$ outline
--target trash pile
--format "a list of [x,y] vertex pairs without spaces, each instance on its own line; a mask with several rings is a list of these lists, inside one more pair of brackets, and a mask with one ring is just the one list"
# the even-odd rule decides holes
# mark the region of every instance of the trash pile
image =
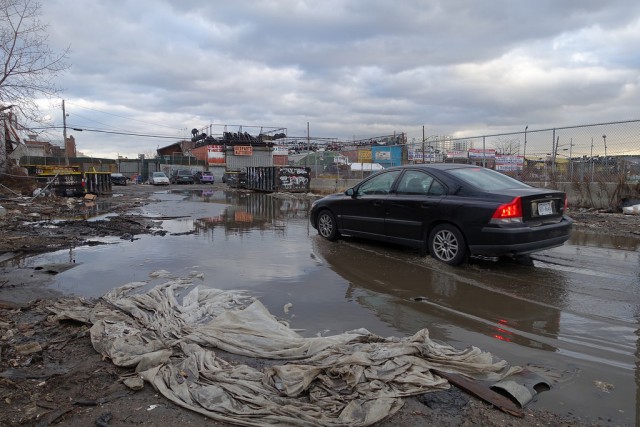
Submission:
[[[125,384],[132,389],[141,389],[147,382],[166,398],[183,407],[219,421],[245,425],[283,424],[309,426],[367,426],[391,416],[403,406],[403,397],[450,388],[446,376],[459,376],[469,379],[497,381],[522,371],[473,346],[462,350],[430,340],[427,328],[405,338],[384,338],[361,329],[325,337],[303,337],[269,312],[261,302],[246,292],[215,289],[193,284],[199,276],[196,271],[185,278],[173,278],[167,271],[157,271],[150,276],[165,282],[152,287],[149,282],[134,282],[113,290],[97,301],[78,299],[59,300],[48,308],[60,320],[71,319],[92,325],[90,332],[93,348],[116,365],[130,368],[136,373],[125,379]],[[261,370],[243,363],[225,361],[216,353],[217,349],[233,354],[271,360]]]
[[622,209],[622,213],[626,215],[640,215],[640,200],[624,199],[621,207]]

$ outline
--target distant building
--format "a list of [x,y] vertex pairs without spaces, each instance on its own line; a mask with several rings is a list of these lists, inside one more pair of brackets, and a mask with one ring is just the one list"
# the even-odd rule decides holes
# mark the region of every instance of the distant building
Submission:
[[463,140],[458,140],[452,141],[451,148],[456,151],[467,151],[473,148],[473,144],[471,140],[470,139],[467,139]]
[[[65,149],[46,141],[39,141],[36,135],[31,134],[23,143],[18,144],[8,157],[14,160],[18,164],[20,163],[20,159],[24,157],[30,158],[33,157],[45,158],[49,157],[64,158],[66,157]],[[74,136],[67,137],[67,143],[68,157],[76,157],[76,146]]]
[[189,156],[195,145],[195,142],[183,140],[158,149],[157,150],[157,154],[159,157],[170,158],[174,156]]
[[66,157],[72,158],[77,156],[76,146],[75,139],[72,134],[66,138]]

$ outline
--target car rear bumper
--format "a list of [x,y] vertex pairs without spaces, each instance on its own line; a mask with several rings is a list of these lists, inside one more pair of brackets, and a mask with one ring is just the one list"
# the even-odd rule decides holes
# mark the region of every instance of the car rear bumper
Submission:
[[569,218],[565,217],[562,221],[556,224],[552,224],[535,227],[496,228],[486,227],[482,228],[480,242],[469,244],[469,249],[472,255],[493,256],[511,256],[524,255],[562,245],[569,239],[573,221]]

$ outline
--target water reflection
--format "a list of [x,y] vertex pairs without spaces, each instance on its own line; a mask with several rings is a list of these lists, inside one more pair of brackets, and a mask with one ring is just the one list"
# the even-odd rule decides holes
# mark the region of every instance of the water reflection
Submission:
[[186,193],[186,201],[226,204],[226,208],[218,215],[198,218],[194,220],[194,228],[197,233],[204,234],[211,234],[215,228],[220,227],[224,229],[227,234],[245,234],[254,229],[261,230],[271,230],[278,234],[286,234],[287,222],[295,219],[306,221],[311,202],[310,199],[276,194],[232,191],[195,190]]
[[581,246],[589,246],[609,248],[631,251],[635,251],[640,250],[640,236],[618,236],[606,234],[595,233],[589,233],[583,230],[577,230],[573,229],[568,243],[571,244]]
[[[412,264],[403,258],[395,258],[378,253],[370,253],[348,244],[341,244],[339,250],[335,250],[334,245],[316,238],[313,243],[314,251],[323,258],[334,271],[349,281],[350,285],[346,298],[358,294],[360,303],[375,311],[379,317],[393,324],[395,328],[408,334],[428,326],[435,337],[447,341],[454,339],[450,325],[478,332],[497,340],[512,342],[525,346],[552,351],[556,350],[554,342],[559,332],[560,311],[556,308],[522,298],[515,298],[509,289],[510,283],[509,276],[505,276],[506,287],[501,287],[500,281],[496,281],[492,290],[475,282],[476,272],[471,268],[463,273],[465,278],[461,277],[459,269],[454,270],[427,268],[424,258],[414,257]],[[556,295],[549,298],[562,299],[562,288],[555,288]]]
[[[354,300],[401,333],[410,334],[421,328],[428,328],[432,337],[459,347],[474,345],[514,364],[526,365],[542,374],[554,384],[562,383],[562,392],[556,390],[543,397],[545,407],[561,413],[569,408],[586,416],[611,418],[625,425],[635,419],[640,402],[636,382],[638,375],[637,299],[635,290],[624,301],[612,297],[612,293],[627,289],[629,283],[627,270],[621,270],[618,278],[583,275],[580,270],[541,268],[538,260],[534,268],[504,263],[481,263],[456,269],[440,265],[428,258],[422,259],[401,249],[347,239],[332,244],[316,237],[312,243],[315,252],[332,270],[350,282],[344,298]],[[615,384],[615,391],[605,397],[594,389],[594,384],[604,382]]]

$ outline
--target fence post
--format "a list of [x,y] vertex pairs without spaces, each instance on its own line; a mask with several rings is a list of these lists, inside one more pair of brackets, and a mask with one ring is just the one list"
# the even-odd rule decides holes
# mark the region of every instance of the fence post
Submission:
[[486,167],[486,151],[485,136],[483,136],[483,167]]

